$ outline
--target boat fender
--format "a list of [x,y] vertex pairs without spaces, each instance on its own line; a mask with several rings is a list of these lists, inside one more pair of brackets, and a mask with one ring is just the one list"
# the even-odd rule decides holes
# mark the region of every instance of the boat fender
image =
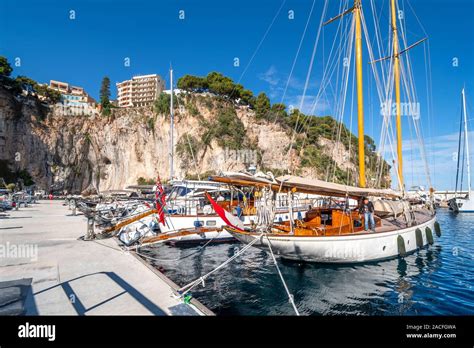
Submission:
[[399,255],[402,257],[406,256],[406,251],[405,244],[404,240],[402,236],[398,236],[397,238],[398,250]]
[[437,237],[441,237],[441,230],[440,225],[438,221],[437,220],[434,224],[435,234],[436,232]]
[[418,248],[422,248],[423,247],[423,243],[422,232],[418,227],[415,231],[416,240],[416,244]]
[[426,227],[425,230],[427,240],[430,245],[432,245],[434,242],[433,235],[431,229],[428,227]]
[[298,220],[302,220],[303,219],[302,216],[301,212],[298,212],[297,217]]

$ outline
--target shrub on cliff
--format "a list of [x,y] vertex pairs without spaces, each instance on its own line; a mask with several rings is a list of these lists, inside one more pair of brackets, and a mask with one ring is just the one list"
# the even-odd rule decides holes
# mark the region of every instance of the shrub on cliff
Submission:
[[[155,101],[153,106],[154,108],[154,112],[159,115],[166,115],[170,113],[170,110],[171,98],[169,94],[162,92]],[[178,105],[179,101],[176,95],[177,94],[173,94],[173,103],[174,101],[173,107],[175,111],[178,107]]]

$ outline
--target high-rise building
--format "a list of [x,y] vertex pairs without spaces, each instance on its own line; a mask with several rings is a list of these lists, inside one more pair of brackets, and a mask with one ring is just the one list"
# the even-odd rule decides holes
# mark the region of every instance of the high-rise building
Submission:
[[134,76],[131,80],[127,80],[116,84],[118,91],[118,95],[117,99],[119,107],[133,107],[150,105],[156,100],[158,96],[164,89],[164,81],[159,75],[155,74],[149,75]]

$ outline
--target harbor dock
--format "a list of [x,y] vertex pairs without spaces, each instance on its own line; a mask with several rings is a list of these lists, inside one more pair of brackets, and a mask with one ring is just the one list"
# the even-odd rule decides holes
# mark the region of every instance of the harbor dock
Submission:
[[4,314],[51,315],[214,315],[211,311],[194,299],[188,304],[176,295],[177,286],[163,274],[146,263],[131,251],[123,250],[114,238],[90,241],[81,240],[87,229],[87,219],[81,214],[75,215],[59,200],[43,201],[26,207],[0,214],[0,243],[2,247],[0,259],[0,311]]

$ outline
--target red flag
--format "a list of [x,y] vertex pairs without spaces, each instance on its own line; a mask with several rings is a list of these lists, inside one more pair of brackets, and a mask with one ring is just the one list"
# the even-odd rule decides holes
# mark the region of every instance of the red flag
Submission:
[[232,227],[241,231],[245,230],[244,229],[244,225],[242,221],[238,218],[227,211],[220,206],[212,199],[210,195],[206,192],[206,195],[212,206],[215,212],[223,219],[226,224]]
[[164,224],[165,226],[165,214],[166,196],[159,176],[158,175],[156,183],[155,196],[155,205],[158,212],[159,220],[163,226]]

